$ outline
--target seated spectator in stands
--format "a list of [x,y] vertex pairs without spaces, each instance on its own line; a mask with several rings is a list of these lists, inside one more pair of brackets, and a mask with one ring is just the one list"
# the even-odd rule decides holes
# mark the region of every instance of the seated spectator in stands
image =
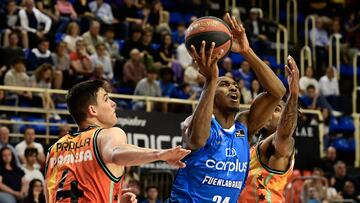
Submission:
[[162,95],[163,97],[167,97],[169,98],[173,96],[174,95],[175,87],[174,83],[173,82],[173,73],[171,69],[169,68],[164,68],[160,70],[160,86],[162,91]]
[[5,126],[1,126],[3,127],[0,127],[0,149],[4,147],[8,147],[12,152],[14,155],[15,160],[17,165],[20,166],[20,161],[19,161],[17,153],[14,147],[10,144],[9,145],[9,140],[10,132],[9,128]]
[[354,11],[350,13],[345,23],[346,38],[346,42],[347,40],[349,44],[358,49],[360,49],[360,29],[359,14]]
[[161,203],[161,202],[158,198],[158,187],[154,186],[148,186],[146,189],[146,200],[145,200],[139,203]]
[[131,50],[136,49],[141,50],[142,45],[141,42],[142,35],[143,31],[141,26],[134,26],[132,29],[131,33],[131,37],[125,41],[124,46],[121,51],[122,56],[123,56],[127,59],[129,59]]
[[326,70],[326,74],[320,78],[319,83],[320,94],[324,96],[337,96],[340,94],[338,81],[335,75],[335,69],[332,67],[328,67]]
[[246,88],[250,89],[251,87],[251,82],[252,82],[254,78],[254,74],[253,73],[250,69],[250,66],[248,62],[244,60],[239,69],[232,72],[234,76],[235,79],[238,80],[240,79],[244,80],[245,86]]
[[77,1],[74,1],[73,4],[74,9],[77,14],[80,18],[93,18],[95,17],[93,13],[90,10],[89,5],[88,7],[89,1],[87,0],[81,0]]
[[20,25],[19,10],[16,4],[16,0],[8,0],[7,3],[6,12],[1,14],[0,15],[0,30],[3,30],[3,35],[4,33],[3,40],[3,47],[8,47],[9,45],[10,34],[12,33],[21,34],[22,46],[24,48],[28,48],[28,37],[27,32],[23,29],[22,29]]
[[334,187],[338,192],[343,190],[346,181],[355,181],[347,174],[347,170],[346,165],[343,161],[337,161],[335,165],[334,166],[334,175],[330,180],[330,185]]
[[263,92],[259,82],[257,81],[259,80],[254,79],[251,83],[251,89],[250,87],[251,97],[252,101],[261,93]]
[[42,183],[44,183],[44,177],[39,168],[36,168],[36,167],[38,152],[36,148],[35,148],[30,147],[26,148],[24,153],[25,155],[26,162],[27,163],[23,164],[22,169],[25,173],[25,179],[28,185],[33,179],[37,179],[41,180]]
[[254,9],[250,9],[250,14],[249,18],[245,21],[244,25],[245,27],[246,33],[252,45],[251,47],[254,47],[254,50],[260,58],[265,55],[266,55],[270,47],[270,43],[268,37],[265,35],[268,31],[267,27],[267,23],[261,18],[260,19],[259,13],[258,11]]
[[8,68],[11,64],[15,58],[24,57],[25,54],[24,53],[22,48],[18,46],[19,38],[17,32],[11,32],[8,36],[8,46],[1,48],[0,49],[2,54],[0,56],[2,60],[1,61],[4,66],[0,71],[0,78],[3,78],[5,73],[8,69]]
[[100,34],[100,25],[99,21],[95,20],[93,20],[90,25],[89,31],[85,32],[82,36],[84,41],[86,44],[86,49],[87,51],[90,55],[95,53],[96,49],[94,48],[100,43],[104,43],[104,39],[103,38]]
[[72,5],[68,0],[57,0],[55,7],[55,20],[57,24],[57,28],[56,32],[59,33],[63,33],[71,20],[76,20],[77,18],[77,14]]
[[[340,41],[340,57],[341,62],[348,64],[350,64],[352,61],[349,41],[346,40],[343,26],[339,19],[335,19],[332,21],[331,30],[331,34],[329,35],[337,35],[341,37],[339,41]],[[336,47],[336,45],[335,41],[330,41],[331,44],[332,42],[333,47]],[[333,50],[333,53],[335,53],[335,50]],[[359,36],[360,38],[360,35]]]
[[70,67],[70,71],[71,75],[75,76],[75,80],[77,80],[72,82],[76,84],[80,81],[86,80],[93,72],[92,64],[89,56],[86,50],[86,46],[84,40],[80,39],[76,41],[76,51],[71,53],[70,56],[70,62],[71,60]]
[[306,92],[306,90],[309,85],[313,85],[315,88],[315,92],[318,93],[319,93],[319,84],[317,80],[313,77],[313,70],[311,66],[310,66],[305,69],[305,74],[304,76],[300,78],[299,82],[299,86],[301,94],[304,95]]
[[117,18],[120,21],[127,24],[130,27],[135,24],[141,25],[143,22],[143,20],[139,17],[138,12],[139,14],[139,10],[136,6],[134,1],[132,0],[124,0],[122,4],[118,10],[122,12],[116,12]]
[[141,184],[140,181],[136,180],[135,181],[134,179],[129,181],[128,187],[131,191],[133,193],[136,195],[136,198],[138,202],[142,202],[146,200],[144,196],[142,194]]
[[353,200],[355,202],[360,202],[360,192],[356,190],[356,188],[354,182],[350,180],[349,180],[345,182],[344,187],[342,191],[342,195],[344,199],[349,200]]
[[21,27],[28,32],[29,46],[30,48],[34,48],[36,46],[38,37],[39,38],[43,38],[50,30],[52,22],[50,18],[46,15],[36,8],[34,6],[34,0],[24,0],[24,2],[25,8],[20,10],[19,12]]
[[93,69],[98,68],[104,69],[103,70],[103,78],[108,81],[110,81],[112,80],[114,76],[113,71],[113,67],[112,65],[110,56],[107,54],[105,45],[104,43],[100,43],[96,45],[96,53],[90,56],[90,58],[92,65]]
[[151,29],[145,29],[143,33],[141,42],[141,46],[139,50],[141,51],[142,58],[142,62],[147,70],[151,68],[155,68],[154,61],[155,63],[156,52],[153,48],[152,46],[152,42],[153,34]]
[[0,202],[12,203],[16,203],[16,200],[22,200],[26,195],[26,181],[24,176],[24,172],[17,165],[14,156],[11,151],[8,147],[3,147],[0,151],[0,183],[1,181],[0,188]]
[[[6,97],[5,92],[4,90],[0,90],[0,105],[6,105]],[[7,119],[8,115],[8,111],[0,111],[0,119]],[[0,144],[0,149],[1,147],[1,142]]]
[[130,60],[128,60],[125,64],[123,68],[123,82],[129,87],[135,87],[138,82],[146,76],[146,71],[144,66],[141,62],[140,64],[141,57],[140,52],[138,49],[132,49],[130,53]]
[[312,109],[316,110],[317,109],[327,108],[331,113],[333,110],[331,106],[323,96],[316,93],[316,90],[314,86],[313,85],[309,85],[306,89],[306,90],[305,94],[300,97],[300,104],[305,108]]
[[44,38],[40,39],[40,40],[37,48],[33,48],[30,53],[27,61],[28,61],[27,71],[32,71],[36,70],[39,66],[45,63],[53,65],[54,63],[52,59],[51,52],[49,49],[50,45],[50,43],[48,39]]
[[76,41],[80,39],[81,39],[80,33],[80,29],[79,25],[75,22],[72,22],[68,24],[66,34],[63,40],[66,44],[68,52],[70,53],[75,51],[76,49]]
[[240,91],[241,95],[240,102],[242,104],[250,104],[252,100],[251,95],[251,94],[250,90],[245,87],[245,83],[243,79],[240,79],[238,82],[238,87]]
[[[29,77],[26,72],[26,69],[23,58],[15,58],[10,70],[5,74],[4,83],[5,85],[14,86],[27,87],[31,84],[30,83]],[[42,102],[41,98],[37,96],[32,94],[32,92],[24,90],[25,91],[9,91],[10,93],[14,93],[18,97],[20,106],[25,104],[29,105],[33,107],[42,107]]]
[[[156,70],[153,70],[151,69],[147,71],[146,77],[140,80],[136,86],[134,93],[134,95],[147,96],[157,97],[161,97],[162,96],[161,92],[161,88],[159,82],[155,79],[157,79],[157,74]],[[145,108],[145,102],[143,101],[134,101],[133,108],[133,110],[144,110]]]
[[185,44],[186,43],[181,43],[176,49],[176,58],[180,63],[181,64],[183,69],[184,69],[190,65],[192,64],[193,60],[191,56],[187,50]]
[[169,12],[164,10],[163,6],[160,0],[156,0],[152,1],[152,6],[148,19],[148,23],[155,28],[155,32],[160,35],[164,33],[171,33],[171,29],[169,25]]
[[193,63],[187,67],[184,72],[184,82],[192,86],[200,86],[200,82],[201,84],[204,78],[199,72],[199,69],[197,64],[195,63]]
[[171,35],[167,33],[168,34],[164,34],[162,37],[161,43],[159,51],[159,60],[162,65],[168,67],[172,68],[176,81],[182,81],[183,75],[183,70],[179,62],[175,59],[174,51],[174,44],[173,46]]
[[[18,56],[22,56],[24,55],[23,53],[23,49],[18,45],[19,39],[18,33],[16,32],[10,32],[8,36],[7,45],[4,45],[4,48],[7,49],[13,50],[19,52]],[[4,41],[6,39],[5,35],[4,37]]]
[[328,1],[326,0],[318,0],[314,1],[312,0],[308,2],[309,8],[309,14],[327,15],[329,15],[329,8]]
[[319,165],[320,165],[321,169],[322,168],[324,172],[326,177],[329,177],[333,175],[334,170],[334,166],[337,160],[337,155],[336,148],[332,146],[330,146],[327,148],[326,155],[321,161]]
[[112,10],[109,4],[105,2],[102,0],[96,0],[89,3],[89,7],[91,11],[102,23],[110,25],[116,22],[118,21],[113,17],[113,15]]
[[219,69],[219,76],[223,76],[228,72],[232,73],[230,72],[234,71],[232,69],[232,61],[230,57],[226,57],[222,62],[222,63]]
[[27,127],[24,132],[24,140],[19,143],[15,146],[15,148],[19,157],[20,161],[22,164],[26,164],[25,151],[25,149],[29,147],[33,147],[37,149],[38,153],[37,159],[36,168],[40,168],[40,167],[45,161],[45,157],[43,147],[40,143],[35,142],[35,132],[34,128],[30,127]]
[[48,16],[53,20],[57,19],[56,18],[54,14],[55,13],[54,8],[55,0],[35,0],[36,8],[43,13]]
[[110,27],[105,30],[104,39],[105,37],[105,44],[106,50],[110,56],[112,60],[113,66],[116,62],[117,61],[122,61],[125,59],[120,55],[119,44],[115,41],[114,36],[115,38],[115,33],[113,29]]
[[196,99],[197,95],[197,93],[193,90],[192,86],[187,83],[182,83],[182,84],[178,86],[175,90],[174,95],[175,98],[184,99],[192,100]]
[[56,52],[52,53],[52,59],[54,63],[54,72],[53,85],[54,89],[61,89],[63,85],[63,81],[68,81],[69,77],[70,63],[70,58],[68,53],[66,49],[66,43],[64,42],[59,42],[56,49]]
[[[321,75],[320,74],[324,72],[326,64],[327,64],[328,60],[328,56],[327,52],[329,43],[328,33],[324,27],[324,22],[322,18],[317,16],[316,21],[316,27],[311,29],[312,30],[309,31],[310,41],[313,45],[315,42],[316,50],[316,58],[317,66],[315,70],[316,70],[316,74],[315,74],[317,77]],[[315,39],[311,36],[315,35]]]
[[43,181],[42,181],[38,179],[33,179],[29,184],[28,194],[27,195],[23,201],[22,203],[46,203],[44,192],[44,188]]
[[172,37],[174,42],[174,46],[177,47],[181,44],[185,42],[185,34],[186,28],[184,23],[179,23],[177,27],[176,32],[175,30],[172,34]]

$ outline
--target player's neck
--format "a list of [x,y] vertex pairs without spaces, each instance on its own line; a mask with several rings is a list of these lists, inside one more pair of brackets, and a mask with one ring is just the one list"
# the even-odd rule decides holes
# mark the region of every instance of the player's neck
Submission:
[[214,114],[216,121],[220,124],[222,128],[228,129],[232,127],[234,125],[235,119],[235,113],[229,112],[224,112],[217,109],[214,109]]
[[83,122],[79,125],[79,130],[81,130],[79,131],[84,130],[92,126],[104,127],[102,123],[96,120],[89,120],[91,119],[87,120]]

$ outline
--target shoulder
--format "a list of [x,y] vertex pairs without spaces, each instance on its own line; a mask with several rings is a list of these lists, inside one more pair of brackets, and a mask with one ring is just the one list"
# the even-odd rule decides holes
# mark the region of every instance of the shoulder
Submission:
[[107,128],[101,129],[100,133],[99,131],[99,136],[101,140],[106,140],[111,142],[115,140],[123,139],[125,138],[126,140],[126,135],[125,131],[118,127],[110,127],[112,128]]
[[246,128],[247,124],[247,119],[249,112],[249,110],[244,110],[246,111],[239,112],[236,116],[236,118],[235,118],[237,122],[245,126]]

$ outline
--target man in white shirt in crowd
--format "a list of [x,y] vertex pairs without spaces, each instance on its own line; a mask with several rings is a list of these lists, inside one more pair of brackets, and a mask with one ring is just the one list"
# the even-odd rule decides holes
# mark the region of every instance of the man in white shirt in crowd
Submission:
[[300,91],[301,95],[304,95],[308,86],[311,85],[313,85],[315,87],[316,93],[319,93],[319,83],[313,76],[313,70],[311,66],[310,66],[305,69],[305,74],[304,76],[300,78],[299,83]]
[[176,52],[176,57],[177,59],[180,63],[184,69],[185,69],[192,64],[193,60],[186,48],[185,43],[182,43],[177,47]]
[[23,164],[22,169],[24,170],[25,174],[25,179],[27,182],[28,183],[34,179],[38,179],[42,181],[44,184],[44,177],[41,172],[36,166],[37,161],[38,151],[36,148],[29,147],[25,149],[25,156],[26,162],[27,163]]
[[335,69],[332,67],[328,67],[326,70],[326,74],[320,78],[319,83],[319,87],[321,95],[326,96],[324,97],[331,96],[339,96],[340,92],[339,91],[339,86],[337,78],[335,76]]
[[26,148],[31,147],[36,148],[38,152],[37,161],[37,165],[36,167],[40,168],[41,164],[44,163],[45,159],[44,151],[42,145],[39,143],[35,142],[35,132],[34,128],[30,127],[28,127],[25,129],[24,136],[24,140],[17,144],[15,148],[19,157],[20,161],[22,164],[26,164],[25,151]]
[[311,29],[309,33],[311,43],[314,44],[315,42],[316,50],[316,58],[317,66],[315,70],[316,70],[316,76],[320,76],[324,71],[328,57],[327,53],[329,41],[328,34],[324,27],[324,23],[322,18],[317,16],[316,21],[316,27]]

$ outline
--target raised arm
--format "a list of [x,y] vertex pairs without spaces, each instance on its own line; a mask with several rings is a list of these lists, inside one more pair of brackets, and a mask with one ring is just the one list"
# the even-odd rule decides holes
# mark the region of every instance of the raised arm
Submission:
[[274,73],[253,51],[250,47],[245,32],[243,25],[238,23],[234,17],[231,18],[229,14],[227,14],[227,21],[231,28],[233,36],[234,37],[233,42],[232,51],[242,54],[249,63],[260,83],[266,90],[266,92],[255,99],[250,108],[249,112],[245,112],[240,115],[239,118],[242,123],[246,124],[250,135],[252,135],[262,128],[273,112],[278,103],[286,92],[286,90],[282,83]]
[[113,127],[114,128],[104,129],[101,131],[97,140],[101,155],[105,163],[114,163],[121,166],[131,166],[140,165],[160,160],[165,161],[169,164],[180,167],[185,167],[185,164],[183,162],[179,161],[191,152],[190,151],[177,147],[165,150],[160,150],[144,148],[138,147],[134,145],[127,144],[127,140],[125,132],[119,128]]
[[216,44],[212,42],[210,50],[206,56],[205,49],[206,44],[204,40],[201,45],[200,53],[198,54],[193,46],[191,46],[192,52],[192,56],[195,61],[199,67],[199,71],[204,75],[206,79],[200,99],[198,104],[193,114],[188,128],[184,134],[184,140],[186,144],[190,149],[195,150],[200,148],[204,146],[206,142],[210,135],[211,118],[213,113],[213,108],[216,86],[217,86],[218,72],[218,68],[217,63],[223,51],[217,55],[213,55],[213,50]]

